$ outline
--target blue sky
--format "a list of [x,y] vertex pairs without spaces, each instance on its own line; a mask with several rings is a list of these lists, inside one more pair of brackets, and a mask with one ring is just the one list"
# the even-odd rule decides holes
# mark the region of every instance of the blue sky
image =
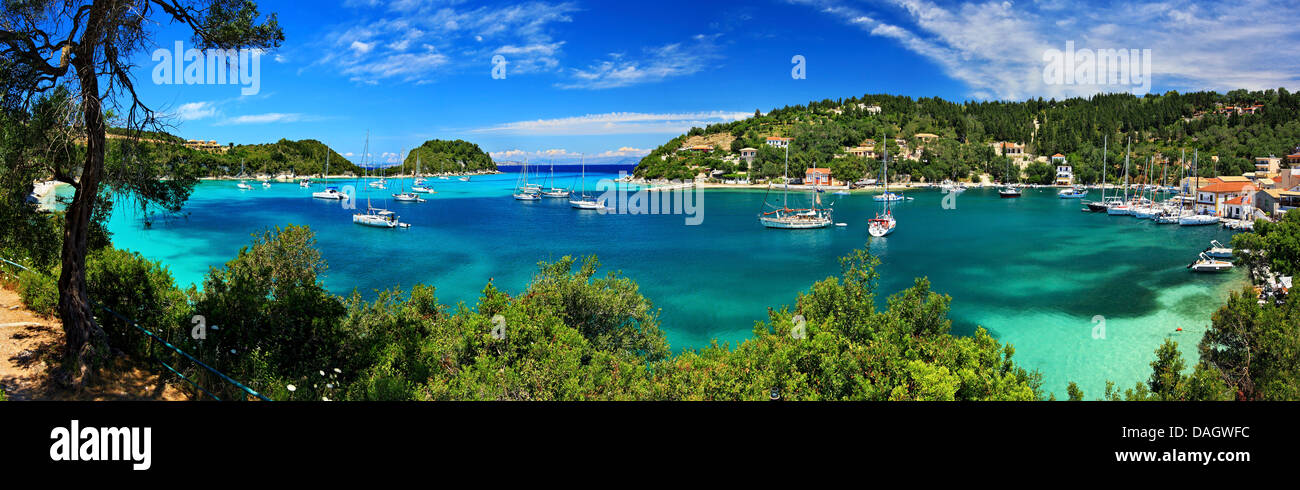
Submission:
[[[599,160],[637,157],[692,126],[732,120],[789,104],[872,93],[936,96],[954,100],[1059,97],[1132,89],[1128,86],[1046,84],[1044,53],[1073,40],[1077,49],[1151,49],[1151,91],[1248,88],[1300,87],[1300,10],[1293,1],[1259,0],[1232,3],[1181,1],[1151,3],[1038,1],[969,2],[816,0],[700,1],[586,1],[474,2],[451,0],[358,0],[299,2],[258,1],[263,13],[276,12],[287,37],[282,48],[261,58],[259,94],[244,96],[237,85],[174,85],[153,83],[151,73],[157,64],[147,52],[137,60],[137,87],[146,104],[169,115],[178,136],[242,144],[317,137],[352,158],[359,157],[369,129],[372,153],[379,162],[395,161],[398,152],[433,138],[471,140],[500,159],[575,161],[580,152]],[[186,30],[162,25],[156,38],[161,48],[190,39]],[[507,61],[504,80],[492,78],[492,59],[499,54]],[[791,77],[794,55],[806,58],[806,79]]]

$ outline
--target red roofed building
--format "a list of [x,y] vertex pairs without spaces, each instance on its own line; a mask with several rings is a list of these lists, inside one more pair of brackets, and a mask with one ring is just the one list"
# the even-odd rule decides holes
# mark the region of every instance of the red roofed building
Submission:
[[1253,183],[1246,181],[1236,181],[1224,182],[1220,181],[1198,188],[1195,206],[1197,213],[1211,213],[1217,216],[1225,216],[1228,211],[1227,206],[1229,201],[1247,194],[1251,195],[1251,199],[1257,190]]
[[832,186],[831,169],[827,168],[809,168],[806,172],[805,180],[804,181],[805,185]]

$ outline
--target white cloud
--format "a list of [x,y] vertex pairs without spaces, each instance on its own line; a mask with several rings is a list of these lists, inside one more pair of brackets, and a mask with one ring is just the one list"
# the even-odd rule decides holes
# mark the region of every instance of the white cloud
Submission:
[[906,25],[887,24],[876,19],[877,15],[843,0],[786,0],[791,3],[810,6],[846,24],[856,26],[874,36],[887,37],[938,65],[949,76],[966,84],[973,96],[984,98],[1019,99],[1038,96],[1049,97],[1085,96],[1101,92],[1128,91],[1134,86],[1076,85],[1048,84],[1043,81],[1044,54],[1049,49],[1064,50],[1066,41],[1074,41],[1076,49],[1151,49],[1153,84],[1163,89],[1198,90],[1257,89],[1300,86],[1300,32],[1293,27],[1300,21],[1300,11],[1285,0],[1249,0],[1233,3],[1198,0],[1173,0],[1143,5],[1122,2],[1066,8],[1063,2],[1046,1],[1015,3],[1003,1],[971,1],[941,5],[925,0],[892,0],[905,15]]
[[238,116],[226,119],[216,124],[217,126],[236,125],[244,125],[282,123],[311,122],[322,120],[319,116],[308,115],[299,113],[266,113],[262,114],[254,114]]
[[522,135],[600,135],[623,134],[681,134],[693,127],[703,127],[711,124],[735,121],[751,117],[753,113],[722,111],[709,111],[707,112],[673,113],[644,113],[620,112],[551,119],[544,119],[512,122],[471,130],[472,133],[488,133]]
[[183,122],[205,119],[215,116],[217,112],[216,102],[194,102],[182,104],[174,111],[169,115],[178,119]]
[[458,1],[422,0],[350,0],[344,4],[358,9],[355,22],[330,31],[330,37],[321,42],[327,51],[316,64],[333,68],[349,76],[353,82],[372,84],[380,80],[392,79],[414,83],[426,82],[450,71],[482,69],[485,77],[490,72],[492,56],[499,54],[507,57],[510,76],[557,69],[564,41],[555,41],[552,31],[555,24],[572,22],[570,15],[579,9],[571,2],[553,3],[534,1],[511,5],[469,7]]
[[544,164],[552,162],[569,164],[583,161],[594,164],[613,162],[625,162],[630,159],[640,158],[650,153],[650,150],[627,147],[593,153],[584,153],[565,149],[529,150],[515,149],[488,152],[495,161],[522,161],[526,159],[531,162]]
[[691,75],[715,66],[721,58],[716,41],[718,35],[696,35],[688,42],[671,44],[645,49],[640,57],[632,59],[621,53],[610,54],[607,60],[591,65],[584,69],[572,70],[572,80],[556,84],[558,88],[573,89],[607,89],[661,81],[669,78]]

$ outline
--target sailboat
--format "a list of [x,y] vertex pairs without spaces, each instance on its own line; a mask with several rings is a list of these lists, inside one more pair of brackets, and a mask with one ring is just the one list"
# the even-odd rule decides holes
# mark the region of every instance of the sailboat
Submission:
[[[1174,224],[1178,223],[1182,216],[1183,212],[1183,200],[1180,195],[1177,199],[1168,199],[1164,202],[1163,211],[1153,218],[1157,224]],[[1182,163],[1185,162],[1185,150],[1183,150],[1180,159],[1180,167],[1183,167],[1183,174],[1185,178],[1186,168]],[[1176,208],[1169,202],[1177,200]],[[1162,178],[1162,181],[1166,179]]]
[[[894,232],[896,228],[897,224],[896,220],[893,216],[890,207],[891,199],[882,199],[883,214],[878,212],[874,218],[868,220],[868,231],[871,236],[876,237],[884,237]],[[888,195],[888,152],[886,151],[884,157],[882,170],[883,182]],[[953,190],[949,190],[949,192],[960,192]]]
[[237,187],[242,190],[251,190],[252,186],[247,183],[243,178],[245,170],[243,160],[241,160],[241,171],[238,176],[242,179],[238,182]]
[[[338,188],[333,186],[329,186],[323,191],[313,193],[312,197],[316,199],[337,200],[345,200],[350,197],[346,194],[340,192]],[[328,151],[323,176],[328,176],[329,154]]]
[[596,200],[586,194],[585,177],[585,154],[581,158],[582,164],[581,183],[580,188],[582,193],[575,198],[571,198],[569,202],[572,208],[582,210],[600,210],[603,206]]
[[[367,189],[367,206],[365,212],[358,212],[353,215],[353,222],[360,225],[379,228],[386,228],[390,229],[400,227],[409,227],[409,224],[401,223],[396,215],[391,211],[380,208],[376,208],[372,206],[369,198],[369,192]],[[365,156],[369,154],[368,147],[368,132],[363,155],[363,165]],[[368,170],[369,166],[362,165]]]
[[1006,185],[999,190],[999,196],[1004,199],[1009,198],[1020,198],[1023,192],[1013,184],[1010,183],[1010,161],[1009,157],[1006,161],[1007,165],[1006,172],[1003,179],[1006,181]]
[[554,186],[554,164],[552,159],[550,163],[550,174],[549,178],[550,182],[550,188],[542,192],[542,196],[549,198],[569,198],[571,193],[568,189],[559,188]]
[[[471,180],[469,175],[466,175],[461,177],[457,180],[464,182],[470,182],[470,179]],[[465,166],[463,161],[460,162],[462,174],[465,170]],[[526,163],[525,161],[525,165],[526,167]]]
[[1114,197],[1108,202],[1107,209],[1108,215],[1114,216],[1131,215],[1132,211],[1128,201],[1129,175],[1129,162],[1131,146],[1131,139],[1126,147],[1125,156],[1124,187],[1125,193],[1124,197],[1121,201],[1118,197]]
[[540,194],[540,188],[528,183],[528,168],[527,159],[525,158],[523,164],[513,197],[517,200],[524,201],[536,201],[541,199]]
[[[426,194],[437,193],[433,188],[426,185],[426,180],[422,178],[418,178],[413,182],[412,192],[417,193]],[[422,164],[420,155],[417,152],[417,164],[416,175],[418,176],[421,172],[421,164]]]
[[1106,173],[1108,165],[1108,134],[1104,139],[1102,161],[1103,173],[1100,185],[1101,191],[1101,201],[1084,201],[1086,207],[1082,210],[1097,213],[1107,211],[1107,206],[1105,200],[1105,190],[1107,182],[1106,177]]
[[815,229],[824,228],[832,224],[832,210],[828,208],[819,208],[820,202],[820,195],[815,192],[813,194],[813,206],[809,209],[790,209],[788,201],[789,187],[788,166],[789,149],[787,145],[786,152],[785,173],[783,199],[782,208],[759,215],[761,224],[767,228],[780,229]]
[[[400,172],[398,180],[399,180],[401,187],[400,192],[393,195],[394,200],[398,202],[425,202],[425,200],[419,197],[418,193],[412,192],[405,192],[405,181],[401,177]],[[403,159],[401,172],[404,172],[405,159]]]
[[[903,196],[890,192],[888,186],[887,175],[882,188],[884,192],[879,195],[873,196],[873,200],[877,202],[896,202],[905,200]],[[884,164],[887,167],[888,156],[888,148],[886,144],[882,143],[882,148],[884,155]],[[885,171],[888,172],[886,167]]]
[[[1180,226],[1201,226],[1215,224],[1219,222],[1218,218],[1212,214],[1194,214],[1180,217],[1179,222]],[[1199,171],[1198,167],[1199,159],[1199,150],[1194,156],[1193,173],[1195,180],[1192,191],[1196,192],[1199,187]]]

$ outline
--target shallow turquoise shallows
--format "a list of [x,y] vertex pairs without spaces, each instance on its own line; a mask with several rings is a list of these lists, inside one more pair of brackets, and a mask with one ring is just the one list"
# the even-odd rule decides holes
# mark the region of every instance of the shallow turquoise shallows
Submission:
[[[1166,337],[1178,341],[1191,366],[1196,358],[1195,348],[1213,312],[1243,280],[1241,274],[1195,275],[1185,268],[1213,238],[1225,243],[1231,236],[1219,227],[1189,228],[1081,212],[1079,200],[1060,200],[1053,190],[1026,190],[1023,199],[999,199],[996,190],[970,190],[954,198],[955,209],[944,209],[940,191],[907,192],[916,199],[896,204],[897,231],[885,239],[869,239],[866,223],[879,206],[868,195],[822,196],[835,204],[835,220],[849,226],[807,231],[767,230],[756,219],[767,192],[711,189],[703,194],[703,224],[689,227],[681,215],[608,215],[575,210],[562,198],[523,203],[510,198],[517,173],[475,177],[472,182],[430,179],[437,192],[424,203],[400,203],[384,198],[396,190],[370,192],[375,206],[395,210],[412,229],[386,230],[357,226],[339,202],[317,200],[293,182],[240,191],[232,180],[199,184],[181,217],[159,218],[146,230],[141,213],[120,202],[110,225],[115,245],[166,263],[181,284],[200,283],[208,268],[229,261],[259,230],[290,224],[311,225],[329,266],[325,285],[340,295],[356,289],[371,298],[375,290],[421,283],[436,286],[441,302],[474,304],[488,280],[513,294],[523,290],[541,261],[596,253],[606,270],[619,270],[639,283],[643,292],[662,312],[662,323],[674,348],[706,346],[712,338],[735,344],[749,336],[755,321],[765,320],[767,308],[794,304],[796,293],[839,271],[838,257],[866,245],[882,259],[880,298],[911,286],[914,277],[928,276],[936,291],[951,295],[954,333],[968,335],[981,325],[1002,341],[1014,344],[1019,363],[1042,372],[1046,389],[1062,396],[1069,381],[1077,381],[1091,399],[1100,396],[1108,379],[1125,388],[1147,378],[1154,351]],[[597,181],[625,168],[588,168],[587,187],[595,189]],[[576,167],[557,168],[556,185],[571,186],[577,178]],[[331,185],[365,187],[355,181],[334,181]],[[807,195],[794,194],[791,203],[806,203]],[[1103,322],[1105,339],[1093,338]]]

